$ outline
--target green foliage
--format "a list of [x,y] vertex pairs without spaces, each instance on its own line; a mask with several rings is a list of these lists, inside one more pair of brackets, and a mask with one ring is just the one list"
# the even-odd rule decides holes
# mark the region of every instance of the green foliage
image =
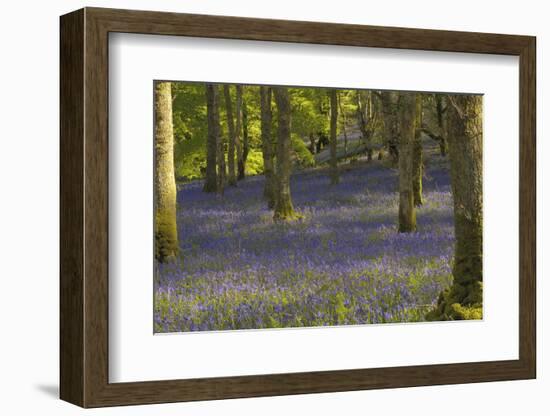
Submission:
[[328,134],[329,124],[329,109],[330,107],[328,99],[327,90],[322,88],[292,88],[290,91],[291,95],[292,115],[292,132],[302,137],[308,137],[312,133],[316,134],[321,133]]
[[[261,132],[260,109],[260,98],[259,87],[253,86],[246,86],[243,90],[243,104],[245,104],[248,112],[248,123],[247,123],[249,139],[249,145],[251,149],[261,150]],[[250,160],[250,153],[249,155],[247,160]]]
[[[205,173],[207,130],[205,84],[188,82],[172,82],[174,135],[174,159],[176,178],[186,181],[203,178]],[[310,136],[329,135],[330,103],[327,88],[307,88],[290,88],[291,100],[291,136],[295,163],[302,168],[315,166],[315,159],[309,150]],[[249,152],[247,160],[246,175],[263,174],[263,161],[261,149],[260,95],[258,86],[244,86],[243,91],[243,101],[248,113],[248,122]],[[343,132],[344,114],[348,128],[354,124],[357,110],[356,90],[338,90],[339,102],[339,131]],[[378,117],[372,143],[382,146],[386,139],[382,133],[382,118]],[[221,133],[227,143],[228,134],[226,109],[222,101],[220,108]],[[272,103],[273,115],[272,138],[276,140],[276,118],[277,107]],[[235,100],[235,88],[231,88],[231,99]]]
[[[191,180],[204,177],[204,171],[206,167],[206,152],[207,130],[205,85],[201,83],[173,82],[172,86],[173,100],[173,116],[175,141],[174,156],[176,177],[186,180]],[[261,156],[261,145],[259,87],[247,87],[243,88],[243,102],[247,105],[248,115],[248,131],[250,148],[247,160],[247,175],[254,175],[263,173],[263,160]],[[225,105],[220,105],[221,134],[227,139],[227,118]],[[235,101],[235,89],[231,88],[232,98]]]
[[195,179],[203,176],[200,171],[206,166],[206,147],[207,129],[205,88],[204,84],[172,82],[173,106],[174,138],[175,140],[174,155],[175,169],[176,177],[183,177],[187,179]]
[[246,167],[246,175],[249,176],[262,174],[264,169],[263,160],[263,156],[261,150],[257,149],[252,149],[248,155]]
[[334,305],[334,309],[336,317],[336,322],[339,324],[345,324],[348,319],[348,314],[350,311],[345,305],[346,296],[342,292],[338,292],[333,300]]
[[291,133],[291,141],[295,156],[295,161],[302,167],[311,167],[315,165],[315,160],[313,156],[301,138],[297,134]]

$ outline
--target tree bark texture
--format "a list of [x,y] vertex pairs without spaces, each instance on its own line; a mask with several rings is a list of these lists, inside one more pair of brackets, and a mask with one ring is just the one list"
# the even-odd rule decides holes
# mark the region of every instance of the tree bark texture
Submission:
[[434,320],[482,319],[482,306],[483,278],[482,273],[483,235],[483,198],[482,175],[483,146],[482,139],[482,96],[468,95],[449,95],[448,100],[448,153],[450,161],[451,184],[454,204],[455,248],[453,270],[453,284],[447,291],[440,295],[436,309],[428,314],[427,319]]
[[399,174],[399,224],[398,228],[399,232],[411,232],[416,230],[416,214],[414,205],[412,176],[413,172],[413,157],[412,153],[415,134],[416,103],[415,94],[411,93],[400,93],[398,103],[399,111],[399,130],[400,134],[399,141],[399,158],[398,162]]
[[243,89],[242,85],[236,85],[236,128],[235,126],[236,133],[236,147],[237,151],[238,173],[238,180],[244,179],[245,175],[245,169],[243,147],[241,141],[243,127],[242,129],[242,111]]
[[460,284],[467,284],[474,281],[482,281],[482,134],[482,96],[455,95],[449,98],[455,103],[451,105],[449,116],[449,124],[450,134],[448,140],[449,153],[451,168],[451,181],[454,203],[454,211],[456,246],[453,273],[455,281]]
[[344,154],[347,154],[348,149],[348,145],[347,124],[347,120],[346,113],[343,109],[342,102],[340,95],[338,93],[338,102],[339,112],[342,118],[342,129],[344,137]]
[[338,95],[337,90],[333,89],[329,92],[330,96],[330,168],[331,184],[339,184],[339,177],[337,155],[337,134],[338,112]]
[[243,98],[242,109],[242,115],[243,147],[243,171],[242,169],[243,175],[242,180],[246,173],[246,168],[247,160],[250,148],[249,143],[248,120],[248,109],[246,101]]
[[264,188],[264,197],[267,202],[268,208],[273,209],[275,205],[274,163],[274,154],[272,135],[272,109],[271,105],[272,97],[272,91],[270,87],[261,86],[260,89],[261,109],[261,134],[265,181]]
[[218,181],[217,175],[218,149],[218,144],[220,132],[219,113],[219,87],[215,84],[206,84],[207,119],[207,138],[206,171],[205,183],[203,190],[206,192],[216,192]]
[[227,180],[229,186],[236,186],[235,156],[237,137],[234,121],[232,104],[230,86],[226,83],[223,88],[224,92],[226,112],[228,131],[229,135],[228,150],[228,160],[227,164],[228,170],[228,175]]
[[391,91],[383,91],[380,95],[382,106],[382,110],[384,121],[384,132],[388,145],[388,151],[392,161],[396,165],[399,158],[399,137],[398,104],[398,93]]
[[223,135],[220,134],[218,137],[218,143],[217,141],[218,148],[217,152],[218,160],[218,177],[217,192],[223,196],[227,180],[227,175],[225,153],[225,141]]
[[290,97],[288,89],[283,87],[278,87],[274,89],[275,100],[277,107],[277,158],[276,181],[276,196],[274,214],[274,220],[291,220],[297,217],[293,207],[290,190],[291,158],[291,141],[290,132],[291,118]]
[[156,82],[155,87],[155,257],[160,263],[176,258],[179,250],[178,243],[176,215],[176,198],[177,194],[174,170],[174,145],[172,111],[171,82]]
[[361,134],[362,140],[367,149],[367,161],[372,161],[373,155],[373,151],[371,143],[371,139],[373,134],[372,125],[373,118],[372,105],[372,96],[371,92],[357,90],[356,93],[357,115],[357,119]]
[[422,125],[423,103],[422,94],[416,94],[415,101],[416,109],[415,132],[413,146],[413,174],[413,200],[416,207],[423,205],[422,190],[423,164],[422,142],[421,140],[422,132]]
[[445,97],[441,94],[435,94],[436,104],[437,120],[438,124],[439,134],[440,156],[446,156],[447,152],[447,138],[448,134],[447,127],[447,117],[446,113],[448,108],[445,104]]

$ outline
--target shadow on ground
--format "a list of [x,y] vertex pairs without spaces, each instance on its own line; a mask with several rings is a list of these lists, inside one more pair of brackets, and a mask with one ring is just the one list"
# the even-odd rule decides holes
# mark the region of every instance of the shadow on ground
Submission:
[[39,385],[35,385],[35,389],[43,394],[51,397],[56,399],[59,398],[59,387],[58,385],[50,384],[37,384]]

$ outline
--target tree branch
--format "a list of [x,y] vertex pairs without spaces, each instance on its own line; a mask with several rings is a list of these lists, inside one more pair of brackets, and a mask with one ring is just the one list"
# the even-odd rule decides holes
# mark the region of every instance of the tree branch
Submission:
[[456,103],[451,95],[448,95],[448,99],[449,103],[453,106],[460,118],[460,119],[464,119],[464,114],[463,112]]
[[432,131],[425,127],[420,127],[422,128],[417,129],[421,132],[425,134],[433,140],[440,142],[444,141],[444,139],[443,137],[432,132]]

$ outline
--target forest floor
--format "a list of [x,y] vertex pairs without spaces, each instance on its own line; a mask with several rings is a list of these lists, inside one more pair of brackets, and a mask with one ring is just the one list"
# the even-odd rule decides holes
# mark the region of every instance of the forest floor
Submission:
[[427,310],[436,302],[439,292],[452,282],[451,265],[454,243],[453,211],[447,160],[436,154],[436,144],[426,142],[423,187],[424,204],[417,209],[417,231],[413,233],[397,233],[398,204],[397,171],[378,161],[341,165],[341,183],[331,187],[327,168],[319,168],[294,173],[290,182],[294,208],[305,218],[289,223],[275,223],[262,197],[264,176],[246,178],[235,187],[226,189],[223,197],[202,192],[203,181],[196,181],[180,186],[178,194],[178,228],[181,250],[181,261],[160,265],[155,280],[155,332],[169,332],[339,325],[422,321]]

